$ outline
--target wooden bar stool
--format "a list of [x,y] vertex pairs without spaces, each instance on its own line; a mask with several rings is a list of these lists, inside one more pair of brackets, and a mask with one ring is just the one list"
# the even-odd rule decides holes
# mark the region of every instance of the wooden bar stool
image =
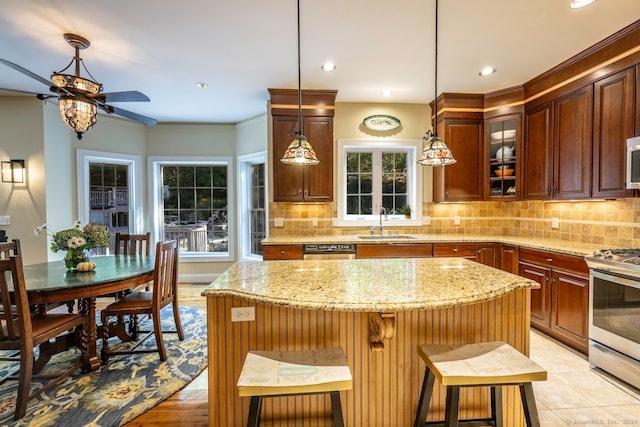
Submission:
[[[519,385],[527,427],[540,427],[532,385],[532,381],[543,381],[547,379],[547,372],[541,367],[520,352],[504,342],[485,342],[476,344],[456,345],[418,345],[418,353],[426,364],[425,375],[418,406],[414,427],[431,426],[451,427],[461,425],[483,426],[488,425],[497,427],[502,426],[502,408],[501,385]],[[491,390],[491,417],[483,419],[459,420],[459,409],[460,387],[489,386]],[[445,421],[429,422],[425,421],[434,385],[435,378],[446,387]]]
[[340,348],[329,348],[304,351],[287,352],[269,351],[252,351],[247,354],[237,385],[240,397],[251,396],[247,427],[259,427],[259,420],[263,398],[291,395],[320,394],[330,394],[333,420],[336,427],[344,427],[339,391],[350,390],[352,386],[352,378],[344,351]]

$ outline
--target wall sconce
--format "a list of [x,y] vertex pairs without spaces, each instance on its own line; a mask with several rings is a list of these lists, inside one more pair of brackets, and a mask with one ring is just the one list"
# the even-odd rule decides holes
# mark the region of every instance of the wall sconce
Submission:
[[24,183],[25,167],[25,160],[11,160],[9,161],[2,161],[1,164],[2,182],[15,183]]

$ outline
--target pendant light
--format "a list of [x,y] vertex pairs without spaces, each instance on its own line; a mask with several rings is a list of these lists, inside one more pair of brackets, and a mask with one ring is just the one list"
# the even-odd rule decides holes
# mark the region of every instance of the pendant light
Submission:
[[294,140],[290,143],[280,161],[286,164],[311,165],[317,165],[319,161],[313,148],[302,133],[302,106],[301,83],[301,70],[300,59],[301,55],[300,44],[300,0],[297,0],[297,33],[298,55],[298,122]]
[[435,114],[433,124],[433,132],[429,129],[423,138],[425,146],[417,163],[426,166],[441,166],[455,164],[456,160],[444,141],[438,137],[437,129],[438,113],[438,87],[437,83],[438,69],[438,0],[435,0],[435,89]]

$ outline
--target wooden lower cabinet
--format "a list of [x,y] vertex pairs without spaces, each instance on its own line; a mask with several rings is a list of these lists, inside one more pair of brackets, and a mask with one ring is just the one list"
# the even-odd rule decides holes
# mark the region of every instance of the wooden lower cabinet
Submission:
[[379,244],[371,244],[357,245],[356,252],[356,258],[362,259],[365,258],[401,258],[410,257],[414,258],[423,257],[431,257],[433,245],[428,243],[405,244],[395,243],[391,244],[385,243]]
[[519,273],[523,277],[534,280],[540,284],[542,288],[531,291],[531,325],[564,343],[586,354],[588,350],[588,325],[589,287],[588,268],[582,257],[565,255],[525,248],[520,248]]
[[263,260],[299,260],[303,259],[303,245],[263,245]]
[[437,243],[433,245],[433,257],[463,257],[475,261],[476,259],[476,243]]
[[495,243],[478,243],[476,251],[476,261],[487,266],[496,267],[500,265],[499,258],[499,253],[498,249],[499,245]]
[[518,246],[508,245],[504,244],[500,246],[500,268],[504,271],[515,274],[519,273],[518,267],[519,255]]

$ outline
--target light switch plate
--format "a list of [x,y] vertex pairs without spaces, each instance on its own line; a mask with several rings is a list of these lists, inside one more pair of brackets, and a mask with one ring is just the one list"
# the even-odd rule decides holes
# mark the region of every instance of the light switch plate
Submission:
[[317,227],[318,225],[318,219],[316,218],[312,218],[312,225],[313,227]]
[[11,224],[11,216],[7,215],[3,216],[0,216],[0,225],[2,225],[7,226]]
[[254,321],[255,319],[255,307],[231,307],[231,322]]
[[551,223],[552,228],[559,228],[559,219],[557,218],[552,218],[552,225]]
[[431,217],[429,216],[423,216],[422,219],[422,224],[425,225],[430,225],[431,223]]
[[283,218],[274,218],[274,226],[277,227],[283,227],[284,224],[282,223],[284,222]]
[[460,216],[454,216],[454,225],[460,225],[461,221]]

